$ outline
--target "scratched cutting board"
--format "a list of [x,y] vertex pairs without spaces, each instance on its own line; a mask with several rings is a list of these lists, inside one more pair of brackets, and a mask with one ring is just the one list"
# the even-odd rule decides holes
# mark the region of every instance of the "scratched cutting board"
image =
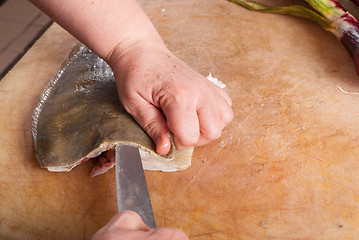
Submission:
[[[170,49],[178,56],[203,75],[212,74],[227,84],[227,90],[232,98],[235,120],[224,131],[220,139],[209,144],[195,149],[191,168],[175,173],[145,172],[155,215],[158,226],[179,227],[193,240],[222,239],[359,239],[359,100],[359,81],[348,53],[334,37],[311,22],[290,17],[250,12],[223,0],[162,1],[143,1],[143,6]],[[88,239],[116,213],[115,180],[114,170],[94,178],[89,178],[90,166],[86,163],[79,166],[69,173],[51,173],[38,167],[32,148],[30,129],[32,112],[44,87],[77,42],[72,36],[54,24],[0,83],[0,239]]]

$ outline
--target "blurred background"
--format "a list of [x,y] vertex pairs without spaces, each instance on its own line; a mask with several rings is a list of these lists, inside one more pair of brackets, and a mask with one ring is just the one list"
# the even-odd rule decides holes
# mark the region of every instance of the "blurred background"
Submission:
[[27,0],[0,0],[0,80],[5,75],[42,34],[49,26],[52,22],[50,18],[38,9]]

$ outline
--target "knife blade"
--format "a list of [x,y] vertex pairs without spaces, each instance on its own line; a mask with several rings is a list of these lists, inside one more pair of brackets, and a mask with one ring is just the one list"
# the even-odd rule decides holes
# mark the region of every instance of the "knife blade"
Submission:
[[137,212],[141,217],[145,224],[151,228],[156,228],[156,226],[151,203],[147,187],[146,181],[138,147],[126,145],[117,144],[115,156],[116,161],[115,165],[116,173],[116,185],[117,199],[118,211],[129,210]]

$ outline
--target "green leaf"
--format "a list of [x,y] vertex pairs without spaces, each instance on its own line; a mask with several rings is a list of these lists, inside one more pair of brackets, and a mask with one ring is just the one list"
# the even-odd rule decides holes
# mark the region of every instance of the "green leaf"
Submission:
[[305,18],[313,21],[318,23],[319,24],[324,28],[328,30],[332,29],[331,21],[327,19],[319,14],[303,6],[298,5],[279,7],[274,7],[263,4],[255,1],[249,0],[229,0],[229,1],[237,4],[249,10],[264,12],[274,13],[293,16]]

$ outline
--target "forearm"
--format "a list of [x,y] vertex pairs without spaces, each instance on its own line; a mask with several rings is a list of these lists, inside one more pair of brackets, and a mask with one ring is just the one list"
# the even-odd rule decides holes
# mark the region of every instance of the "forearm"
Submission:
[[51,18],[91,49],[98,55],[106,60],[110,56],[111,52],[115,47],[119,50],[124,50],[130,45],[137,41],[141,41],[145,39],[150,42],[155,42],[159,44],[164,44],[149,19],[135,0],[73,0],[69,1],[63,0],[29,0],[35,5],[50,16]]
[[168,130],[173,133],[177,149],[193,146],[203,145],[219,137],[223,128],[232,121],[233,115],[230,98],[223,90],[215,86],[176,57],[166,48],[161,38],[148,18],[135,0],[30,0],[99,56],[107,61],[114,73],[121,102],[124,107],[153,140],[156,144],[157,153],[164,155],[170,151],[171,142],[167,134]]

